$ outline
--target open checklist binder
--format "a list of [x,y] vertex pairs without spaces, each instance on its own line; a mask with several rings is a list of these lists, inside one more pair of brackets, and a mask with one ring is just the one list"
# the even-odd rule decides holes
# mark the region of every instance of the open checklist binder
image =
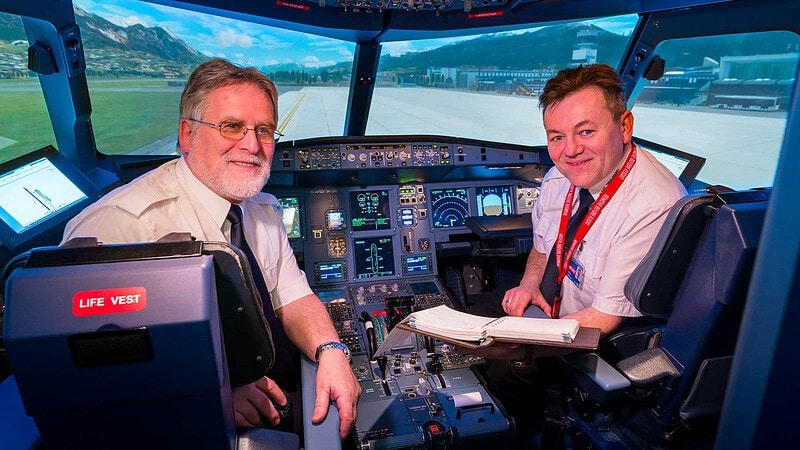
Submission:
[[599,329],[581,327],[578,321],[573,319],[550,319],[506,316],[499,318],[482,317],[454,310],[444,305],[412,313],[396,326],[401,329],[435,338],[442,341],[466,348],[477,348],[491,346],[495,341],[548,346],[571,347],[578,349],[596,349],[599,339]]

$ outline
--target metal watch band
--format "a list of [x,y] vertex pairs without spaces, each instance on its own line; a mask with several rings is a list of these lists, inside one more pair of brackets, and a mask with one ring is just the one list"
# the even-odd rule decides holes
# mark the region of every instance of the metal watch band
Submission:
[[320,344],[317,348],[315,354],[315,359],[318,363],[321,353],[329,349],[337,349],[343,352],[347,358],[348,362],[352,361],[351,355],[349,349],[346,344],[340,342],[334,341],[331,341]]

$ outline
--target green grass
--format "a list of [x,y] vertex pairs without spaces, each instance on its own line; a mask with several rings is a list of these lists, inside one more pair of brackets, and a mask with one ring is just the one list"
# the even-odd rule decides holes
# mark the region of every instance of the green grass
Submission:
[[161,138],[177,130],[178,108],[181,93],[137,92],[95,92],[91,94],[93,111],[92,121],[98,148],[102,152],[108,154],[123,154]]
[[[92,112],[91,118],[98,149],[105,154],[123,154],[161,138],[177,130],[177,118],[181,87],[170,87],[164,79],[90,79],[89,83]],[[57,146],[38,81],[34,79],[17,80],[0,80],[0,136],[17,141],[14,145],[0,149],[0,163],[4,162],[48,144]],[[25,91],[8,90],[12,87],[26,87]],[[133,91],[142,88],[153,90],[142,92]],[[120,91],[116,89],[132,89]]]
[[14,145],[0,149],[0,163],[10,160],[16,157],[30,152],[48,144],[55,144],[55,139],[41,92],[6,92],[0,91],[0,136],[17,141]]

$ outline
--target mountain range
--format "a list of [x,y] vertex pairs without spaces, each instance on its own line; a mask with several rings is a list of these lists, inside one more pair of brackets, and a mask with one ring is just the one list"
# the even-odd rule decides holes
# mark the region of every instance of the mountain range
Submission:
[[80,29],[85,48],[112,48],[127,52],[141,52],[162,59],[183,64],[197,64],[208,59],[179,38],[161,27],[146,27],[139,24],[123,27],[76,7],[76,21]]
[[[88,74],[101,76],[112,73],[116,75],[150,76],[168,73],[176,75],[188,75],[195,66],[208,58],[198,52],[172,33],[160,27],[148,27],[138,24],[125,27],[117,25],[97,15],[89,13],[79,7],[75,7],[76,21],[79,27],[84,46]],[[0,13],[0,39],[11,42],[23,40],[27,40],[21,20],[16,16]],[[0,46],[0,60],[5,59],[2,54],[4,50],[20,52],[24,49],[15,49],[11,46]]]

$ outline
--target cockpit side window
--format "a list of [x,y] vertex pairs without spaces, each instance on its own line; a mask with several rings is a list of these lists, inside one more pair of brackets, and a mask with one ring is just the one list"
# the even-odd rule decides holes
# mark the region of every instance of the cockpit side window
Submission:
[[40,84],[36,74],[27,69],[28,63],[27,53],[29,44],[20,16],[0,12],[0,164],[45,146],[55,144],[55,138]]
[[658,45],[654,53],[666,61],[665,73],[660,79],[653,81],[641,80],[637,86],[633,111],[636,118],[635,136],[706,158],[706,163],[697,178],[710,185],[720,184],[736,189],[772,186],[787,123],[787,108],[792,97],[800,53],[800,35],[787,31],[764,32],[669,40]]

